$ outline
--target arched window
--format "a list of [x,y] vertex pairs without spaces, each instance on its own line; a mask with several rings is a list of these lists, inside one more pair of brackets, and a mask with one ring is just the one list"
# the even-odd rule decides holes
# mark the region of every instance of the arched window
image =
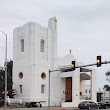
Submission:
[[43,52],[44,54],[45,50],[45,40],[41,39],[40,46],[40,52]]
[[21,41],[21,52],[24,52],[24,39],[19,40]]
[[19,85],[19,92],[21,95],[22,91],[22,85]]
[[45,85],[41,85],[41,93],[45,93]]

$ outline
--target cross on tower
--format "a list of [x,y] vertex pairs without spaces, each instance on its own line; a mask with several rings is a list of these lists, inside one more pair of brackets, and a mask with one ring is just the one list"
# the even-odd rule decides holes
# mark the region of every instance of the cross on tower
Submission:
[[71,49],[69,51],[71,55],[72,50],[71,52]]

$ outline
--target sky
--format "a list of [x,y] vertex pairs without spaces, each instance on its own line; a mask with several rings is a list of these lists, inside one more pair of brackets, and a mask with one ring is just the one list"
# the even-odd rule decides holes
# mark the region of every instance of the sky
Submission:
[[[110,0],[0,0],[0,31],[4,31],[7,35],[8,39],[8,59],[13,59],[13,29],[26,23],[32,21],[36,22],[42,25],[47,27],[48,25],[48,19],[49,19],[55,16],[57,17],[58,25],[58,46],[57,48],[58,52],[58,56],[62,57],[68,54],[70,49],[72,50],[72,54],[73,54],[75,58],[77,58],[78,62],[82,62],[84,64],[89,64],[96,63],[96,56],[101,55],[102,57],[102,61],[106,61],[104,60],[110,61],[110,30]],[[103,88],[104,84],[107,84],[106,80],[105,73],[110,70],[110,64],[106,64],[108,65],[103,65],[100,67],[93,66],[93,68],[97,70],[97,91],[99,88]],[[0,33],[0,64],[2,67],[5,60],[5,35],[2,33]]]

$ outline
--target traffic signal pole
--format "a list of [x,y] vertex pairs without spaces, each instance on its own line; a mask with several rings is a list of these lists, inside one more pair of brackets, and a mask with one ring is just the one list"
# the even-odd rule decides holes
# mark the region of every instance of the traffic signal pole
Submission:
[[[59,71],[61,70],[57,69],[59,70],[53,70],[51,71],[49,68],[49,78],[48,82],[49,80],[48,84],[49,88],[48,86],[48,107],[51,107],[50,106],[50,73],[52,72]],[[49,109],[50,109],[51,108],[49,108]]]
[[[78,68],[85,67],[97,65],[97,63],[95,63],[93,64],[84,65],[80,66],[76,66],[75,68]],[[110,61],[103,61],[105,62],[101,62],[101,64],[106,64],[110,63]]]
[[50,72],[51,72],[49,68],[49,85],[48,90],[49,88],[48,93],[48,107],[50,107]]

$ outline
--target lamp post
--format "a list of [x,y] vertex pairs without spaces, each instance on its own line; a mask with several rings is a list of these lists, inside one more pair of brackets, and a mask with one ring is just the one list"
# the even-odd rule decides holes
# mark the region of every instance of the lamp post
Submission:
[[6,41],[5,54],[5,103],[4,106],[6,110],[7,107],[7,99],[6,101],[7,95],[7,34],[5,32],[1,31],[0,32],[3,33],[6,37]]
[[51,72],[49,68],[49,81],[48,94],[48,107],[50,107],[50,72]]

